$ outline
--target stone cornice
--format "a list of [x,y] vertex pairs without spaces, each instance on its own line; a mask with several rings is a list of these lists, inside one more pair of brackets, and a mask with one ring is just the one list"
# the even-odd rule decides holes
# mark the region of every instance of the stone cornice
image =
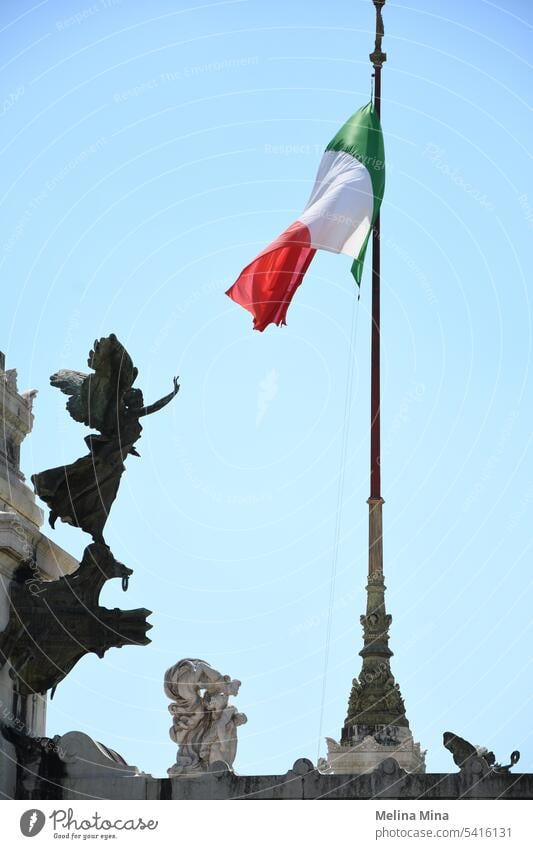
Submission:
[[79,567],[78,561],[46,536],[42,534],[36,526],[17,513],[2,511],[0,515],[0,573],[10,578],[21,563],[32,562],[38,574],[45,580],[54,580],[64,575],[73,574]]

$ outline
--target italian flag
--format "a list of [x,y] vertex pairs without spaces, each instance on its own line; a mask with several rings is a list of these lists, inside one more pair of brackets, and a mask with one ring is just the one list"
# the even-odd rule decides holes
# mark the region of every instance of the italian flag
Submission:
[[353,258],[352,273],[360,286],[365,253],[372,226],[378,214],[384,190],[385,179],[384,147],[381,126],[373,104],[369,103],[349,118],[328,145],[322,157],[311,196],[301,216],[244,268],[239,277],[226,294],[253,314],[255,330],[263,331],[270,323],[283,326],[292,299],[318,249],[345,254]]

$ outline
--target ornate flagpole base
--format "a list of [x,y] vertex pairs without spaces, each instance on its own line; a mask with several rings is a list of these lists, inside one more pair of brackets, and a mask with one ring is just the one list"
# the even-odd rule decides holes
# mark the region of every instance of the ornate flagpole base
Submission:
[[394,758],[402,769],[409,773],[425,773],[425,752],[421,750],[420,744],[415,742],[409,728],[388,726],[375,726],[371,728],[364,726],[356,726],[352,745],[337,742],[331,738],[326,738],[328,749],[326,765],[321,771],[330,774],[361,774],[373,772],[381,762],[389,758]]
[[362,668],[358,679],[353,679],[346,720],[343,727],[340,743],[327,737],[328,752],[327,760],[321,771],[337,774],[359,774],[374,771],[386,758],[394,758],[405,772],[425,773],[425,753],[415,741],[410,730],[403,699],[390,667],[389,628],[393,618],[385,611],[385,586],[383,573],[382,518],[383,498],[369,498],[369,566],[366,613],[360,617],[363,628]]

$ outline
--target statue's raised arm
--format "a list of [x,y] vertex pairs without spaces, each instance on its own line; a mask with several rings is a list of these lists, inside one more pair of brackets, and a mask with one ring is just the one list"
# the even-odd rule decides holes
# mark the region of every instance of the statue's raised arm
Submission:
[[143,407],[139,413],[139,417],[145,416],[157,412],[166,406],[177,394],[180,388],[178,381],[180,377],[173,377],[173,391],[163,397],[157,401],[150,405]]

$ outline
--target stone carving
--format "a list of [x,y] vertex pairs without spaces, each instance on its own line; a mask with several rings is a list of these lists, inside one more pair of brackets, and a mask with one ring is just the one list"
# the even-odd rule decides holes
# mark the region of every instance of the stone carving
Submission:
[[359,736],[353,739],[351,745],[326,737],[328,752],[327,760],[321,764],[319,771],[336,774],[360,774],[376,770],[382,762],[388,759],[394,759],[404,771],[411,773],[425,773],[425,751],[421,750],[420,744],[415,742],[409,729],[401,726],[389,727],[379,727],[373,726],[366,731],[364,726],[358,727]]
[[105,792],[103,788],[133,779],[143,784],[147,777],[138,767],[128,764],[120,754],[83,733],[74,731],[52,737],[34,737],[17,729],[10,725],[5,725],[0,722],[0,737],[9,742],[13,747],[18,767],[16,799],[63,799],[65,787],[77,781],[83,781],[86,794],[88,781],[94,782],[99,792]]
[[343,730],[343,742],[351,742],[356,726],[371,725],[409,727],[405,714],[405,705],[399,687],[391,672],[389,663],[383,659],[380,663],[366,663],[359,679],[353,678],[348,707],[348,711]]
[[16,478],[20,481],[24,482],[24,476],[20,469],[20,445],[33,426],[33,402],[37,394],[37,390],[19,392],[17,385],[17,373],[15,369],[5,370],[5,361],[1,354],[0,365],[0,416],[3,425],[0,435],[0,473],[7,478]]
[[[43,519],[43,511],[37,506],[33,490],[28,487],[20,467],[20,457],[21,445],[33,426],[33,405],[37,390],[18,392],[16,369],[5,370],[5,358],[0,351],[0,574],[9,580],[18,566],[29,559],[34,559],[39,572],[47,577],[52,578],[71,573],[79,567],[79,563],[40,531]],[[4,616],[0,615],[2,625],[7,620],[7,605]]]
[[502,774],[509,773],[510,769],[520,760],[520,752],[516,750],[511,753],[510,758],[510,763],[506,765],[497,764],[494,752],[490,751],[485,747],[475,746],[464,739],[450,732],[443,733],[443,745],[451,752],[455,764],[462,770],[469,770],[472,765],[477,761],[481,761],[487,768],[484,772],[491,771]]
[[247,717],[229,703],[229,697],[237,695],[241,682],[219,672],[202,659],[185,658],[166,671],[163,690],[172,703],[168,708],[174,720],[169,732],[171,739],[179,746],[175,765],[168,770],[169,776],[187,775],[206,772],[217,762],[224,762],[231,768],[235,759],[237,746],[237,727],[247,722]]
[[127,645],[145,645],[151,642],[145,633],[152,627],[146,620],[151,611],[145,609],[123,610],[100,607],[98,601],[101,590],[107,580],[119,577],[126,581],[133,571],[115,560],[107,546],[94,543],[86,548],[78,572],[54,581],[44,581],[30,564],[18,566],[10,586],[10,617],[7,627],[0,635],[0,668],[9,660],[11,677],[16,681],[17,691],[22,694],[43,693],[56,686],[85,654],[93,652],[102,657],[109,648]]
[[497,773],[502,774],[509,774],[510,770],[520,759],[520,753],[518,750],[514,750],[510,756],[510,764],[502,765],[498,763],[494,763],[492,766],[492,770]]
[[65,768],[65,772],[68,778],[84,778],[91,777],[106,780],[119,777],[138,776],[143,775],[138,767],[128,764],[120,754],[85,734],[81,732],[74,731],[53,738],[53,743]]
[[291,771],[294,775],[302,777],[311,773],[315,770],[314,764],[310,759],[306,758],[298,758],[294,763]]
[[100,432],[84,438],[90,452],[69,465],[47,470],[31,476],[36,492],[50,507],[49,522],[53,528],[57,518],[90,534],[95,542],[104,543],[103,530],[118,490],[122,474],[125,470],[124,461],[128,455],[139,456],[135,444],[142,434],[140,419],[161,409],[173,399],[180,388],[176,377],[173,381],[173,391],[153,404],[145,407],[142,391],[133,387],[138,373],[128,353],[114,334],[96,341],[87,362],[93,372],[88,374],[69,370],[61,370],[50,377],[51,384],[70,396],[66,406],[73,419]]
[[443,733],[443,745],[451,752],[455,764],[460,767],[464,766],[468,759],[479,756],[478,748],[464,739],[450,732]]

